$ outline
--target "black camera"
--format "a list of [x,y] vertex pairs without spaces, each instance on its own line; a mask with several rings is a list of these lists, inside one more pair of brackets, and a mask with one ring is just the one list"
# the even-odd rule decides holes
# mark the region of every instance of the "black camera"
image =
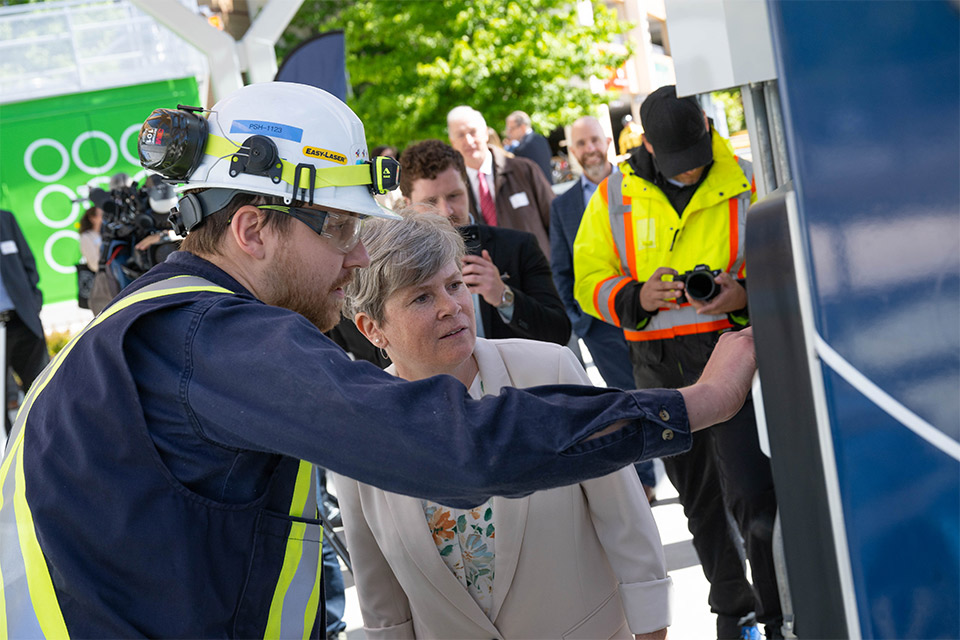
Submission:
[[[129,258],[122,267],[125,274],[131,279],[135,279],[157,264],[163,262],[168,255],[179,248],[179,241],[165,236],[159,241],[142,250],[135,249],[135,245],[146,237],[172,229],[168,217],[170,208],[176,204],[176,197],[171,186],[165,183],[157,176],[151,176],[141,189],[131,180],[111,179],[111,190],[91,189],[90,200],[103,211],[101,230],[103,251],[102,262],[106,262],[121,245],[129,251]],[[128,178],[120,175],[114,177]]]
[[687,302],[687,297],[704,302],[711,300],[719,294],[721,287],[715,283],[715,278],[723,271],[719,270],[712,270],[706,265],[700,264],[690,271],[674,276],[673,281],[678,282],[683,282],[685,286],[684,291],[676,300],[681,304]]
[[482,251],[479,228],[478,225],[466,225],[458,228],[465,245],[467,255],[481,255]]

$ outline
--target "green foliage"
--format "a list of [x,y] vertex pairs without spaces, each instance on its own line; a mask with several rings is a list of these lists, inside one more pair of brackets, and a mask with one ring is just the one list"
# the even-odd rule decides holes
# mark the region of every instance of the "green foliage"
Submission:
[[746,126],[740,88],[726,90],[713,92],[712,97],[718,100],[724,106],[728,128],[731,134],[744,130]]
[[431,0],[427,1],[367,0],[306,0],[277,46],[280,59],[308,36],[334,29],[345,30],[348,74],[354,91],[348,102],[364,122],[369,145],[391,144],[401,148],[414,141],[435,137],[445,140],[446,113],[456,105],[467,104],[482,112],[490,126],[502,131],[506,115],[517,109],[529,112],[537,130],[545,134],[558,125],[567,124],[604,99],[588,90],[587,79],[592,76],[607,77],[607,68],[620,66],[628,55],[611,53],[607,46],[630,26],[622,23],[600,1],[594,2],[594,26],[579,26],[572,0]]
[[51,357],[55,356],[59,351],[63,349],[73,336],[69,331],[53,331],[45,335],[48,351]]

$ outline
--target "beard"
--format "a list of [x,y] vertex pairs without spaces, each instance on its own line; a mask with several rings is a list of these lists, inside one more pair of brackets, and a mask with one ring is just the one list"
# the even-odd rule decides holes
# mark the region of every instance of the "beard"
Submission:
[[582,159],[578,159],[585,175],[594,183],[599,183],[607,174],[607,169],[606,156],[598,153],[585,154]]
[[284,252],[265,275],[266,284],[264,302],[299,313],[322,332],[329,331],[339,323],[344,300],[333,295],[333,290],[339,287],[345,287],[352,279],[352,273],[332,283],[328,289],[324,290],[317,288],[317,278],[312,278],[295,265],[293,260]]

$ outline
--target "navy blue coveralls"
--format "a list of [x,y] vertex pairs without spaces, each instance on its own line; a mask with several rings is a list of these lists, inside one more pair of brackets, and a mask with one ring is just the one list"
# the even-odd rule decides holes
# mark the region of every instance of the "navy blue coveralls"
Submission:
[[[683,397],[676,391],[628,392],[573,386],[513,390],[475,402],[452,376],[406,383],[366,363],[356,363],[299,314],[261,303],[225,272],[199,257],[179,252],[138,280],[51,363],[25,403],[0,470],[0,574],[4,590],[0,605],[0,636],[55,635],[85,637],[258,637],[318,634],[316,576],[309,567],[317,556],[321,533],[312,515],[312,463],[388,490],[465,507],[480,504],[493,494],[513,496],[606,474],[637,459],[676,454],[691,446]],[[615,434],[582,443],[584,437],[622,418],[633,422]],[[185,285],[185,291],[152,298],[151,289]],[[194,288],[201,277],[217,290]]]

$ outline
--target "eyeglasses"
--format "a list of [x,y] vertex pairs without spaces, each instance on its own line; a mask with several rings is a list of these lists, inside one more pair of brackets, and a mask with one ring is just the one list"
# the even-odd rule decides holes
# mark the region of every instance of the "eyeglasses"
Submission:
[[303,208],[280,205],[258,205],[258,208],[276,211],[286,214],[302,222],[315,232],[331,241],[337,249],[345,254],[354,249],[360,240],[363,219],[359,216],[325,210]]

